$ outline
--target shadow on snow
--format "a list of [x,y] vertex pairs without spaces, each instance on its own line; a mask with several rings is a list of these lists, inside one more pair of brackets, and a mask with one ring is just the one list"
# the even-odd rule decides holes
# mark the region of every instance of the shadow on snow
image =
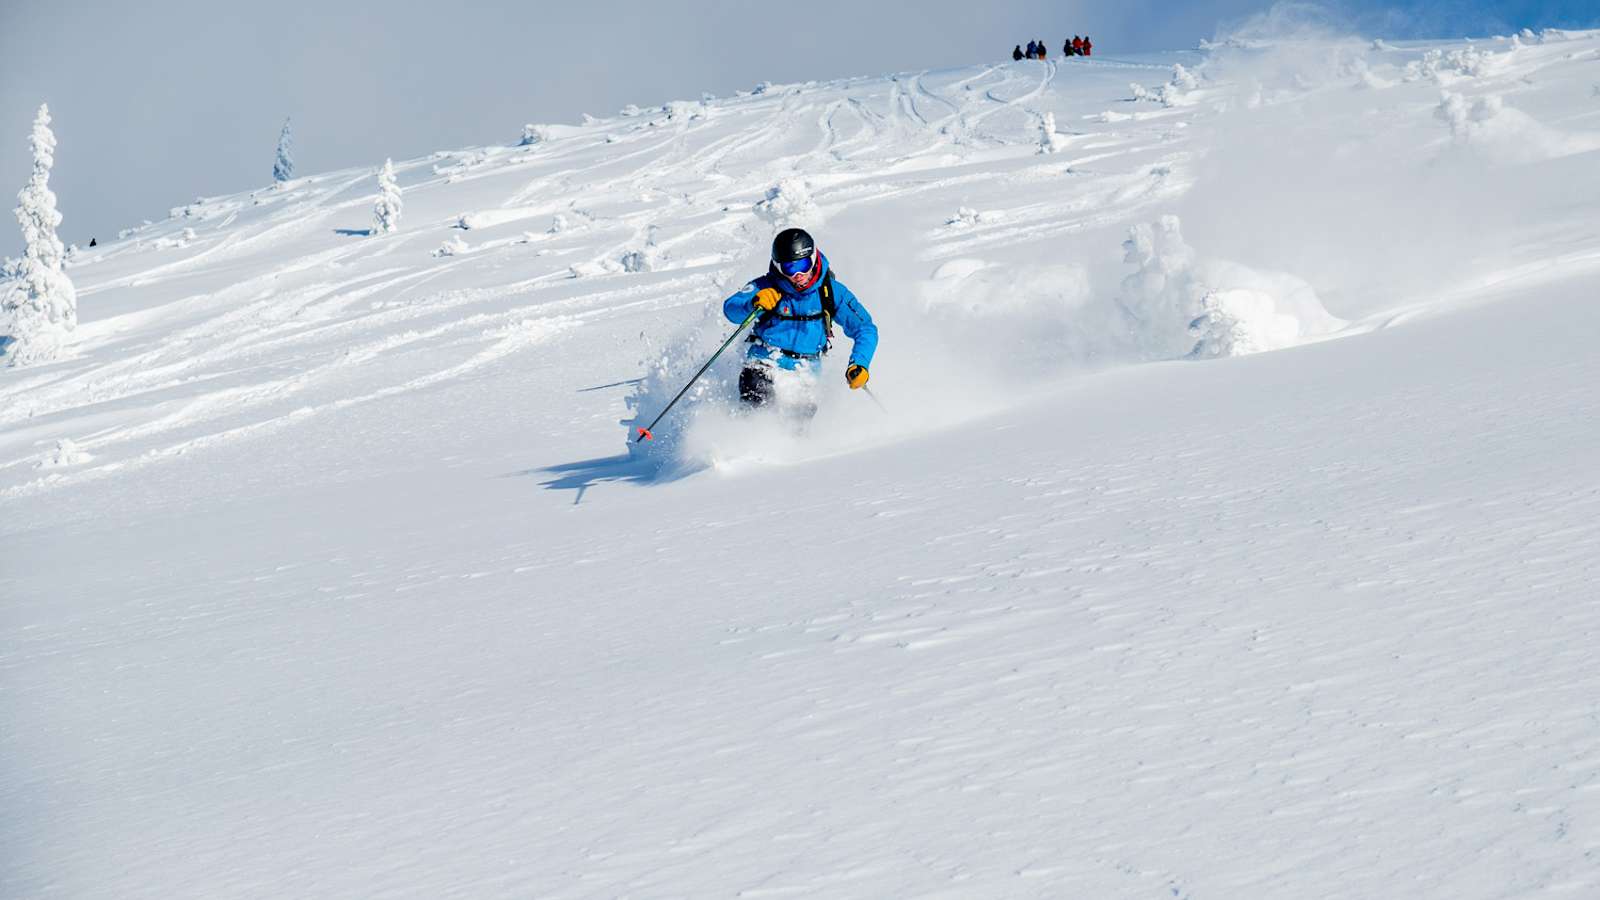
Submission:
[[575,492],[573,505],[579,505],[590,487],[604,483],[629,483],[641,485],[665,483],[690,474],[666,465],[664,460],[640,454],[623,453],[613,456],[595,458],[511,473],[509,477],[553,475],[551,479],[539,483],[548,490],[570,490]]

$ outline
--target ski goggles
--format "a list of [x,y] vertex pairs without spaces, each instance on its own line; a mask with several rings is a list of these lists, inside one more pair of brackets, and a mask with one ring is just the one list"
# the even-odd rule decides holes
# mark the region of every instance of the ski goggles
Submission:
[[809,255],[799,260],[777,263],[778,267],[783,274],[791,278],[811,271],[816,261],[816,250]]

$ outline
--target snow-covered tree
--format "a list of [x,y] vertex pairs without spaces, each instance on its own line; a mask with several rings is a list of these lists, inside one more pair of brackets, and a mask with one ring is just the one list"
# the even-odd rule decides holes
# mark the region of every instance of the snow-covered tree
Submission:
[[15,214],[21,227],[25,252],[17,267],[17,277],[0,303],[0,310],[9,319],[10,333],[17,343],[8,352],[12,366],[51,360],[77,323],[77,301],[75,288],[63,269],[65,251],[56,231],[62,219],[48,184],[56,141],[49,125],[51,121],[47,105],[40,105],[29,140],[33,159],[32,175],[20,194]]
[[1038,154],[1054,154],[1061,148],[1062,140],[1056,130],[1056,122],[1053,112],[1045,112],[1037,118],[1036,126],[1038,130]]
[[378,173],[379,194],[374,208],[375,228],[376,233],[390,233],[398,230],[402,207],[401,191],[396,181],[392,160],[388,158]]
[[293,136],[289,119],[286,119],[281,131],[277,147],[273,176],[276,182],[286,182],[293,178],[294,168],[294,161],[292,155]]

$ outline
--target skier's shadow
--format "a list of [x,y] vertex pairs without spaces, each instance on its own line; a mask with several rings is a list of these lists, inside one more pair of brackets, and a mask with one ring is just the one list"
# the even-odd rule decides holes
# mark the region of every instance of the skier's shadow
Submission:
[[555,475],[552,479],[541,482],[541,486],[549,490],[575,490],[573,505],[580,505],[588,489],[596,484],[612,482],[651,483],[659,480],[661,468],[658,462],[624,453],[616,455],[560,464],[513,473],[518,476]]

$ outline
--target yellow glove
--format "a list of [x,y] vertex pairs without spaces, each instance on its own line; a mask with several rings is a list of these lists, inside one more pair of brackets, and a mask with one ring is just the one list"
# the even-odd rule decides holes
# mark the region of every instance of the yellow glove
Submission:
[[851,389],[858,389],[864,386],[867,382],[869,378],[869,372],[865,367],[853,364],[848,366],[845,372],[846,379]]
[[756,294],[753,303],[753,307],[769,313],[774,310],[781,298],[781,293],[777,289],[768,287],[761,290]]

